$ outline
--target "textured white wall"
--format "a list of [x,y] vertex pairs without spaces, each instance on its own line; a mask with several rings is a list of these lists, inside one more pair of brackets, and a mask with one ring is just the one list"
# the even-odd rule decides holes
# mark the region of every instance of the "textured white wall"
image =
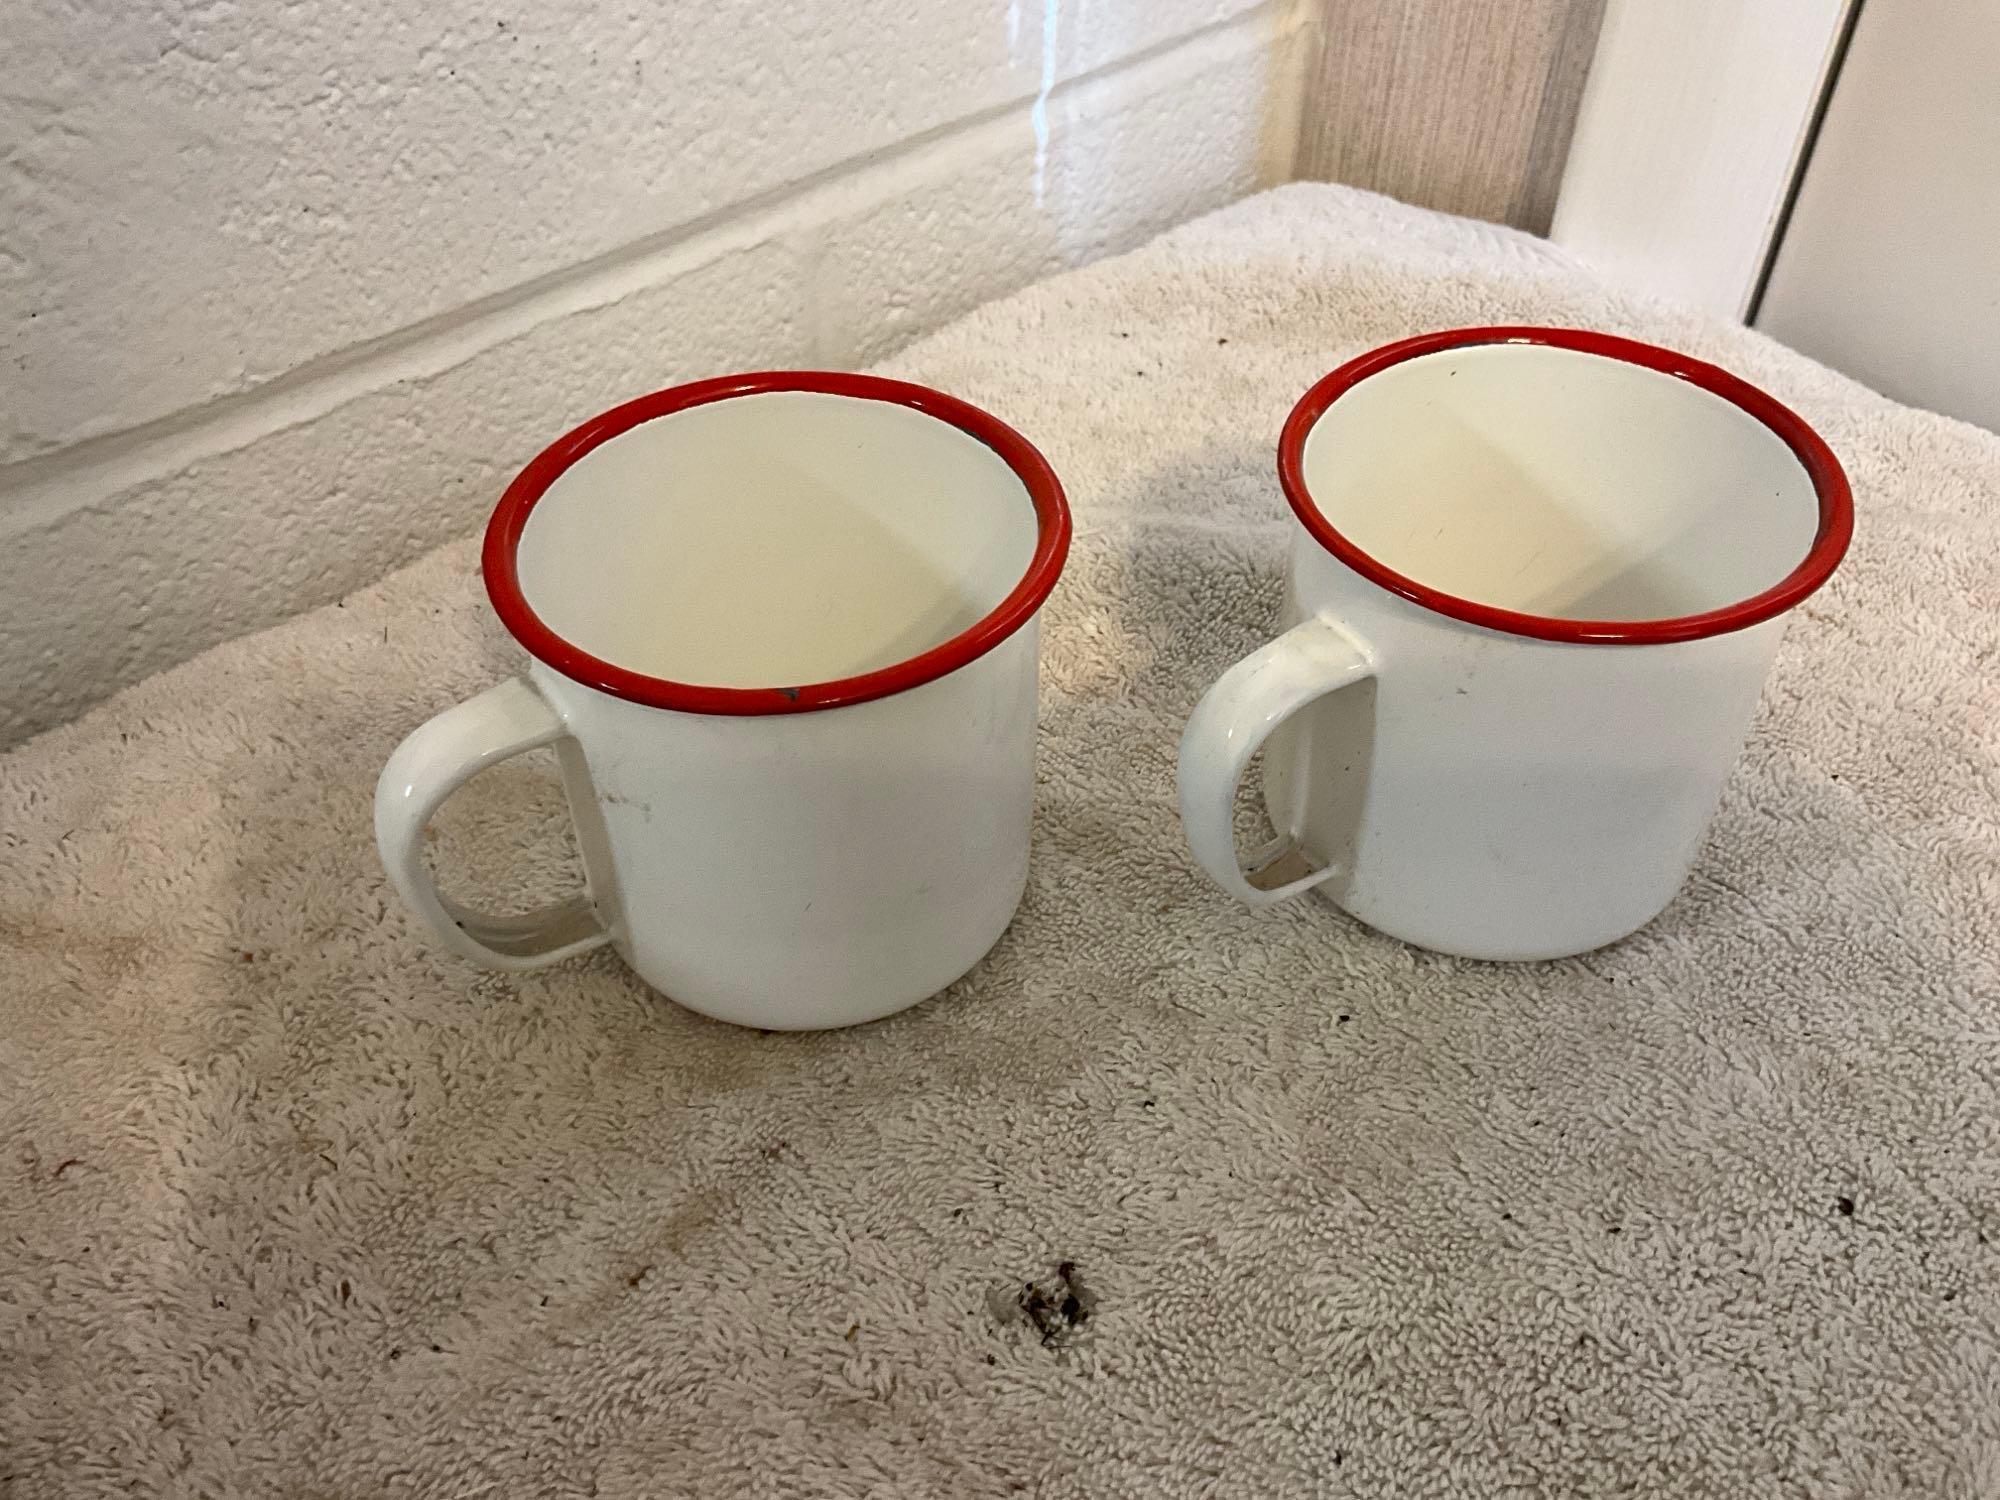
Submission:
[[513,466],[570,423],[627,394],[733,367],[866,364],[971,306],[1289,175],[1300,25],[1291,0],[852,0],[796,4],[438,3],[338,0],[284,6],[189,0],[120,8],[92,0],[23,0],[11,8],[0,82],[0,743],[67,717],[110,690],[226,637],[332,598],[480,519]]

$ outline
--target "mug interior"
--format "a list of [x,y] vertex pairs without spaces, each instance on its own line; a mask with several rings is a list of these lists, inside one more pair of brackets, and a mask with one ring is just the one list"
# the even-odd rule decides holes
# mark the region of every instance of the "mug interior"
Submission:
[[1772,590],[1801,568],[1822,532],[1822,502],[1814,476],[1786,438],[1743,406],[1685,378],[1621,358],[1535,342],[1488,342],[1449,347],[1388,363],[1341,389],[1307,432],[1299,462],[1308,502],[1347,544],[1404,580],[1473,605],[1551,621],[1640,622],[1708,615]]
[[568,463],[532,504],[512,553],[520,594],[534,617],[564,643],[623,673],[721,689],[774,689],[853,678],[908,661],[970,631],[1018,591],[1036,556],[1042,521],[1027,485],[1001,453],[957,425],[897,400],[788,388],[729,395],[641,420]]

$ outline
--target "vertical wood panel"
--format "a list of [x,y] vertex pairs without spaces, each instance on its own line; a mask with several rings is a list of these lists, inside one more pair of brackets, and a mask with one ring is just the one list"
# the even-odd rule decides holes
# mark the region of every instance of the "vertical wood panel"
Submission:
[[1320,54],[1308,77],[1300,155],[1300,175],[1364,186],[1423,206],[1548,231],[1605,0],[1321,0]]

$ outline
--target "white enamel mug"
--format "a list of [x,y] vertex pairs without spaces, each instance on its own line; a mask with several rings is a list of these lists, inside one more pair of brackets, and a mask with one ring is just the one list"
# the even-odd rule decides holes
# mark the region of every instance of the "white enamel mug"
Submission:
[[[1628,935],[1665,908],[1687,876],[1751,722],[1788,611],[1828,579],[1853,529],[1849,489],[1833,453],[1795,413],[1723,369],[1624,338],[1555,328],[1478,328],[1415,337],[1357,358],[1312,387],[1290,415],[1279,443],[1279,478],[1297,518],[1282,635],[1228,670],[1198,704],[1183,734],[1179,775],[1183,825],[1196,860],[1223,889],[1256,906],[1316,888],[1370,927],[1425,948],[1481,959],[1544,959],[1583,952]],[[1264,747],[1263,801],[1276,837],[1241,865],[1231,831],[1237,782]]]
[[[533,969],[608,942],[649,985],[692,1010],[762,1029],[811,1029],[865,1022],[917,1003],[968,971],[1002,935],[1026,886],[1034,777],[1039,613],[1064,564],[1071,524],[1057,477],[1026,439],[982,410],[918,385],[842,373],[764,373],[701,382],[636,399],[578,427],[535,458],[506,491],[485,534],[483,572],[495,612],[532,658],[525,677],[495,687],[422,725],[394,752],[377,786],[376,834],[392,883],[450,950],[497,969]],[[586,890],[558,906],[513,919],[475,914],[440,895],[423,860],[423,827],[448,795],[474,773],[522,750],[555,745],[585,868]]]

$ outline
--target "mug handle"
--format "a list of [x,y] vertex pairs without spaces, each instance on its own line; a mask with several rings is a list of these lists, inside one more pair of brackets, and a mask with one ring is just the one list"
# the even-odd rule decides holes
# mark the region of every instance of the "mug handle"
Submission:
[[399,895],[453,952],[495,969],[525,972],[601,946],[611,940],[587,892],[535,911],[510,918],[470,912],[439,892],[423,856],[423,831],[441,804],[473,775],[508,758],[566,737],[567,729],[559,715],[527,680],[515,677],[442,712],[411,733],[391,755],[378,782],[375,801],[375,831],[383,863]]
[[1298,854],[1297,842],[1283,835],[1253,854],[1247,867],[1238,862],[1233,825],[1237,787],[1250,760],[1282,720],[1311,701],[1375,675],[1375,664],[1366,649],[1334,621],[1319,616],[1301,623],[1229,668],[1208,690],[1189,717],[1180,745],[1178,781],[1183,828],[1194,858],[1216,883],[1246,905],[1269,906],[1314,887],[1340,873],[1332,864],[1276,885],[1257,884],[1257,876],[1274,876],[1287,856]]

